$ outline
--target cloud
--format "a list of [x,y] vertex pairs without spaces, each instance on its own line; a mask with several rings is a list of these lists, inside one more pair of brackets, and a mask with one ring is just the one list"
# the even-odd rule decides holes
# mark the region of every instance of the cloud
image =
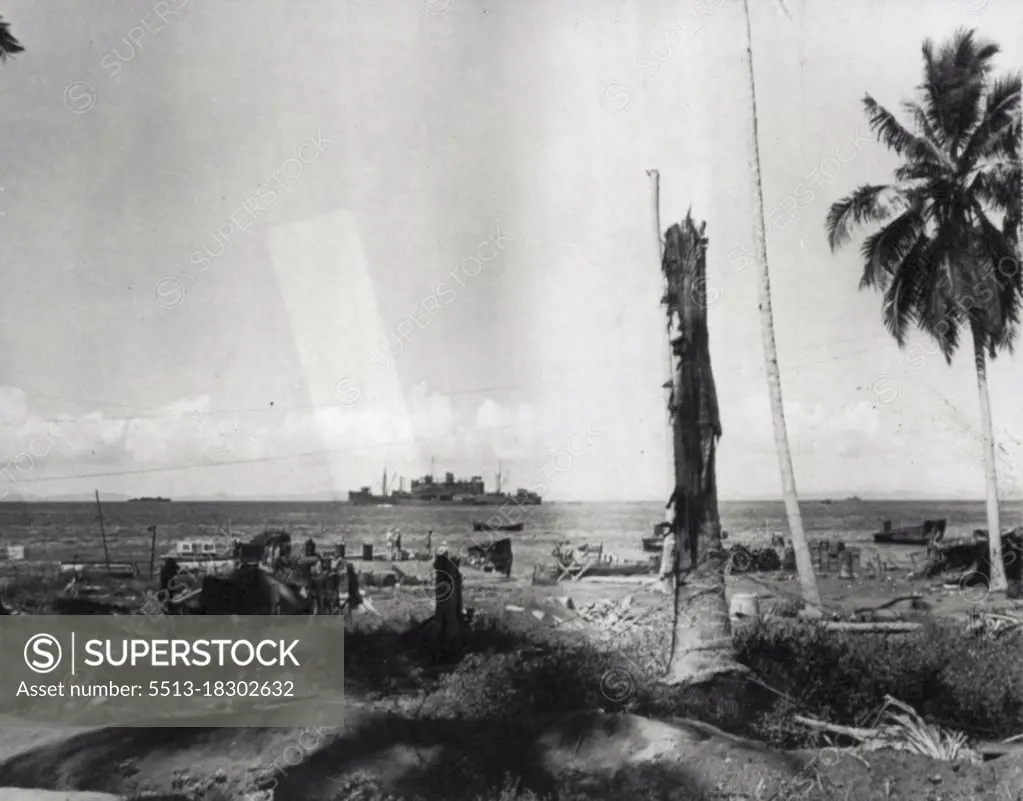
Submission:
[[[45,418],[30,412],[23,391],[7,388],[0,392],[0,460],[24,469],[12,469],[12,475],[27,485],[39,483],[40,495],[60,491],[59,483],[40,480],[101,472],[126,472],[227,462],[278,462],[274,469],[281,471],[280,458],[295,454],[320,454],[333,461],[334,484],[340,489],[358,485],[366,477],[358,460],[395,464],[424,461],[434,454],[448,461],[462,454],[496,454],[500,458],[524,458],[539,447],[537,414],[527,405],[506,408],[488,398],[461,415],[448,397],[418,385],[404,401],[394,403],[366,402],[350,409],[337,406],[219,412],[208,396],[179,399],[136,416],[109,415],[101,411]],[[207,487],[205,492],[240,492],[245,487]],[[309,481],[322,484],[326,477],[320,474]]]

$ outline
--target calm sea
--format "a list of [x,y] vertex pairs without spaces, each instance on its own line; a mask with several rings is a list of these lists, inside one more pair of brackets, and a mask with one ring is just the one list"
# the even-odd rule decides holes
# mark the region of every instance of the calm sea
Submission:
[[[387,527],[401,526],[405,549],[422,549],[427,531],[432,530],[434,548],[445,541],[457,550],[473,544],[471,521],[487,519],[497,508],[391,507],[350,506],[342,503],[103,503],[103,520],[113,560],[149,560],[151,524],[157,527],[157,555],[170,551],[174,540],[214,536],[230,527],[233,535],[244,540],[268,527],[285,528],[297,543],[311,537],[323,547],[345,540],[350,554],[360,552],[364,541],[382,550]],[[524,557],[546,555],[557,541],[600,543],[624,559],[642,558],[641,537],[650,535],[654,524],[664,518],[661,503],[554,503],[521,509],[526,531],[511,535]],[[0,505],[0,545],[25,545],[27,560],[102,558],[99,518],[93,503],[4,503]],[[948,518],[948,536],[969,534],[974,528],[986,527],[983,502],[920,502],[836,501],[832,504],[805,501],[801,506],[808,536],[868,542],[885,518],[897,525],[915,525],[927,518]],[[788,534],[782,502],[721,502],[722,525],[730,534],[729,542],[756,540],[774,532]],[[1023,523],[1023,502],[1002,503],[1003,529]]]

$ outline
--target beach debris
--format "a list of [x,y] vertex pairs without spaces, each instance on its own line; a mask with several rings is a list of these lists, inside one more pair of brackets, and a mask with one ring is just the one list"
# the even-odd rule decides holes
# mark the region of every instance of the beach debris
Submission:
[[1012,615],[971,611],[967,621],[967,630],[970,634],[990,637],[996,639],[1010,632],[1023,627],[1023,618]]
[[598,631],[604,635],[618,635],[645,626],[650,626],[652,622],[648,610],[632,609],[633,596],[626,596],[620,600],[605,599],[591,603],[577,606],[575,610],[581,619],[594,626],[598,627]]
[[767,572],[780,571],[783,566],[782,558],[775,547],[771,546],[752,548],[736,542],[727,551],[728,557],[727,572],[737,574],[752,572]]
[[928,723],[910,706],[888,695],[880,711],[878,724],[873,727],[854,727],[828,723],[800,715],[793,715],[794,721],[808,727],[847,737],[859,741],[861,748],[870,751],[886,749],[906,751],[946,762],[968,762],[974,765],[981,765],[984,759],[979,749],[971,747],[966,734]]

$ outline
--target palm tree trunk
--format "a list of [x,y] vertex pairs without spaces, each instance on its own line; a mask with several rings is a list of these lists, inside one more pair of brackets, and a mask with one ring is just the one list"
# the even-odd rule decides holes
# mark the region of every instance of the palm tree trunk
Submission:
[[681,225],[673,225],[667,232],[662,265],[667,281],[666,303],[673,360],[673,386],[668,408],[672,415],[675,488],[670,500],[672,531],[674,538],[675,612],[669,668],[665,681],[670,684],[701,684],[721,676],[743,674],[747,669],[735,659],[725,589],[725,555],[722,546],[716,487],[716,444],[722,432],[710,359],[705,279],[706,268],[704,226],[697,227],[689,215]]
[[760,315],[768,389],[772,411],[774,435],[781,476],[783,496],[790,529],[803,600],[810,616],[821,616],[821,601],[808,545],[802,523],[791,457],[788,442],[775,340],[766,241],[766,232],[759,149],[755,83],[753,66],[751,25],[748,0],[743,0],[747,35],[747,57],[752,113],[752,170],[755,188],[754,202],[756,207],[760,235],[756,236],[760,271],[758,286]]
[[982,436],[985,466],[986,502],[987,520],[989,536],[989,557],[991,568],[989,588],[993,591],[1005,591],[1008,585],[1004,566],[1000,520],[994,436],[986,371],[986,355],[982,338],[974,331],[973,335],[975,362],[980,400]]

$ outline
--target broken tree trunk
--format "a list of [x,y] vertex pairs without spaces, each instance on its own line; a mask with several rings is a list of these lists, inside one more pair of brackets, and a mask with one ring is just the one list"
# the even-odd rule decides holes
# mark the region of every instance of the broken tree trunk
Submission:
[[435,607],[434,620],[436,628],[436,643],[435,654],[441,662],[460,657],[463,633],[462,594],[462,577],[459,564],[444,553],[438,555],[434,561],[435,577]]
[[673,363],[673,383],[669,404],[672,422],[675,487],[669,503],[673,535],[675,539],[675,618],[667,683],[674,684],[707,682],[720,675],[744,673],[746,669],[735,660],[725,593],[725,554],[722,546],[716,487],[715,458],[717,441],[722,432],[710,359],[707,320],[706,256],[705,222],[697,226],[689,213],[684,221],[668,228],[662,263],[667,285],[665,299]]

